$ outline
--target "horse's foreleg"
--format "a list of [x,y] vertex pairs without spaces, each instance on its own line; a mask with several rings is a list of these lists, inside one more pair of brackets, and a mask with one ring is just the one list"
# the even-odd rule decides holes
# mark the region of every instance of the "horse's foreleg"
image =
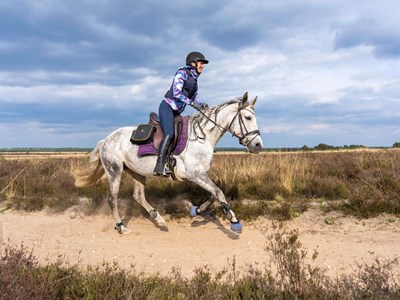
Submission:
[[204,173],[198,173],[188,179],[197,184],[203,188],[211,193],[212,198],[206,202],[198,208],[195,207],[191,209],[191,215],[194,216],[196,212],[200,213],[203,205],[208,205],[208,201],[212,201],[213,198],[218,200],[221,204],[221,208],[223,212],[231,224],[231,229],[236,232],[242,232],[242,225],[239,220],[231,209],[229,205],[226,200],[225,196],[220,188],[214,184],[208,176]]
[[214,200],[215,199],[211,198],[198,207],[197,206],[193,206],[190,211],[190,215],[193,217],[194,217],[206,211],[210,208],[214,201]]
[[211,198],[205,202],[201,205],[200,205],[198,209],[199,213],[205,212],[206,211],[210,208],[214,201],[214,200],[215,199]]
[[137,176],[134,176],[134,190],[133,199],[135,200],[149,213],[150,217],[157,226],[161,228],[167,228],[166,223],[163,217],[146,201],[145,196],[145,178],[137,178]]

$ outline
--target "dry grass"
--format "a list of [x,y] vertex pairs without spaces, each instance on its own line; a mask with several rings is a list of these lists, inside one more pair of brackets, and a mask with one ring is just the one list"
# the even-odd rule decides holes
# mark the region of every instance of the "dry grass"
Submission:
[[[399,264],[397,260],[388,261],[378,260],[372,265],[360,264],[354,274],[333,279],[328,277],[319,269],[306,263],[307,251],[301,247],[296,231],[288,232],[279,227],[274,227],[267,238],[266,255],[270,255],[274,265],[269,269],[259,270],[250,267],[247,273],[238,275],[234,259],[232,264],[218,274],[213,274],[207,267],[196,270],[194,278],[184,278],[178,270],[172,270],[169,277],[154,276],[148,277],[136,273],[133,266],[131,271],[119,269],[115,264],[109,263],[84,269],[78,265],[65,267],[68,263],[61,260],[41,266],[27,248],[21,247],[5,248],[0,260],[0,299],[218,299],[400,299],[398,275],[393,273],[393,266]],[[378,151],[349,151],[289,153],[263,153],[259,155],[241,154],[217,154],[209,174],[214,181],[223,189],[239,218],[250,219],[262,215],[267,215],[281,219],[293,218],[306,209],[309,202],[314,201],[329,209],[341,210],[360,217],[370,217],[381,213],[400,214],[400,151],[382,150]],[[60,211],[77,204],[81,198],[89,199],[88,206],[94,210],[103,204],[108,190],[107,181],[102,181],[92,188],[76,189],[70,170],[86,161],[86,157],[20,157],[13,159],[0,156],[0,211],[9,208],[31,211],[46,208]],[[149,201],[156,205],[158,209],[176,217],[187,215],[186,207],[180,204],[179,199],[186,197],[197,205],[209,197],[206,192],[190,183],[150,179],[146,189]],[[130,198],[133,192],[128,175],[123,177],[120,195],[123,198]],[[140,207],[136,206],[136,213],[141,213]],[[314,252],[311,256],[315,257],[319,254]]]
[[[371,217],[381,213],[400,214],[400,150],[381,150],[379,151],[342,151],[314,152],[243,154],[216,154],[209,175],[224,192],[230,202],[242,218],[254,218],[261,215],[275,215],[279,218],[293,218],[306,209],[310,202],[324,203],[325,209],[337,209],[362,217]],[[90,199],[93,208],[100,206],[107,196],[108,187],[106,179],[94,187],[79,189],[75,188],[74,181],[70,171],[77,165],[81,165],[87,158],[55,158],[51,156],[46,159],[0,159],[0,206],[4,209],[10,208],[29,210],[48,208],[62,210],[76,204],[84,197]],[[198,205],[210,197],[208,193],[190,182],[176,182],[154,178],[150,178],[146,187],[146,194],[150,202],[156,205],[159,210],[178,216],[187,214],[186,207],[173,200],[185,198]],[[124,175],[120,192],[120,198],[130,199],[133,192],[129,175]],[[254,200],[252,205],[248,205],[243,200]]]

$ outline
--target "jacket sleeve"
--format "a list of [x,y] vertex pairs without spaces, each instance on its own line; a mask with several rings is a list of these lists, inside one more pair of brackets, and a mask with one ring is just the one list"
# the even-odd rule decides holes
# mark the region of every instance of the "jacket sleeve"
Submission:
[[[175,98],[185,103],[190,105],[191,101],[191,100],[184,95],[183,92],[184,81],[188,79],[187,76],[188,76],[185,71],[181,70],[180,69],[174,77],[173,82],[173,92],[174,98]],[[196,95],[195,100],[197,97],[197,92],[196,90]]]
[[202,105],[202,102],[199,101],[198,95],[198,91],[197,89],[193,97],[193,102],[197,103],[201,105]]

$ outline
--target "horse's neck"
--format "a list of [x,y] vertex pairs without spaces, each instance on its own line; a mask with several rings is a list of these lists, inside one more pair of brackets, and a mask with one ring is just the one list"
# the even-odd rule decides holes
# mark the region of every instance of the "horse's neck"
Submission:
[[204,138],[208,140],[214,148],[218,142],[228,129],[229,125],[232,120],[234,115],[233,110],[231,105],[227,105],[221,109],[214,108],[211,114],[204,113],[207,115],[205,116],[200,114],[198,119],[193,120],[195,133],[198,138]]

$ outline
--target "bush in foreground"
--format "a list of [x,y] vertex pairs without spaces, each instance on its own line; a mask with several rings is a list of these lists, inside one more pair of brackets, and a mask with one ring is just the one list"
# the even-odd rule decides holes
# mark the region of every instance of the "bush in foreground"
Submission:
[[[196,299],[400,299],[400,288],[397,274],[393,272],[393,267],[398,264],[398,260],[388,261],[377,260],[374,265],[360,265],[357,273],[336,278],[329,277],[319,268],[307,263],[307,251],[302,248],[296,231],[287,231],[275,225],[268,237],[269,241],[265,248],[267,253],[271,258],[271,267],[261,270],[250,267],[247,273],[241,274],[236,270],[235,257],[227,269],[215,274],[207,267],[196,269],[192,278],[184,278],[178,270],[172,270],[171,276],[147,276],[136,273],[133,266],[131,270],[122,269],[115,263],[105,263],[101,266],[84,268],[77,265],[66,267],[62,266],[68,263],[61,260],[41,266],[30,251],[23,246],[6,247],[0,262],[0,299]],[[317,255],[315,251],[311,258],[316,259]]]

